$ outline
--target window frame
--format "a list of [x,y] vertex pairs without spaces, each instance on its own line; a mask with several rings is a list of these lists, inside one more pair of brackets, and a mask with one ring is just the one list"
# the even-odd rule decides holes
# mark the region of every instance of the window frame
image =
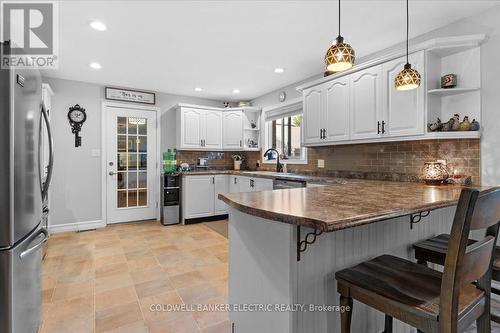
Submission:
[[[302,115],[302,123],[300,127],[300,147],[304,150],[303,159],[281,159],[280,162],[292,165],[303,165],[308,164],[308,149],[302,145],[304,132],[303,125],[303,120],[304,118],[302,106],[302,100],[300,97],[289,102],[266,108],[264,114],[264,136],[263,140],[264,146],[261,153],[263,164],[275,164],[277,160],[268,160],[264,154],[267,149],[272,148],[272,144],[270,140],[271,136],[271,132],[273,125],[278,119],[282,119],[282,124],[287,117],[291,123],[293,116]],[[285,126],[282,126],[282,134],[285,130]],[[291,130],[291,126],[289,126],[289,134]],[[271,117],[271,121],[267,119]]]

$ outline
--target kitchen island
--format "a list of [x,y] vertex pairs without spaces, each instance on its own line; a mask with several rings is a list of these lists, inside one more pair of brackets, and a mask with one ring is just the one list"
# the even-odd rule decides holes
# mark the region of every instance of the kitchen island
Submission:
[[[411,245],[421,240],[450,231],[454,212],[462,188],[454,186],[430,186],[414,183],[356,180],[348,180],[340,184],[318,187],[246,193],[219,194],[219,198],[229,206],[229,303],[234,304],[272,304],[259,311],[248,311],[239,307],[230,313],[230,317],[238,333],[270,332],[277,333],[327,333],[340,331],[340,317],[336,307],[325,309],[324,305],[338,305],[339,301],[334,276],[336,271],[385,253],[413,260]],[[355,302],[354,306],[352,332],[367,333],[383,331],[384,316],[377,311]],[[299,304],[305,306],[297,311],[275,311],[274,305],[288,305]],[[395,321],[394,332],[410,332],[415,331],[405,324]]]

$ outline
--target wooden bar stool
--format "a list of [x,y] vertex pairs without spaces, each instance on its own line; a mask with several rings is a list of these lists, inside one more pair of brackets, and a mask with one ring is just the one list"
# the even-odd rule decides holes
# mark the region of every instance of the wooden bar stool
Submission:
[[[427,266],[428,262],[436,264],[444,265],[449,239],[451,237],[447,234],[442,234],[433,238],[414,244],[415,253],[415,257],[418,263]],[[493,265],[492,270],[492,280],[500,282],[500,247],[496,246],[495,248]],[[500,314],[491,313],[491,320],[497,323],[500,323]],[[500,295],[500,289],[491,287],[491,293],[498,295]],[[474,240],[469,240],[469,245],[475,242]]]
[[[481,192],[471,189],[462,190],[453,223],[443,273],[398,257],[384,255],[336,273],[337,286],[341,305],[351,307],[351,311],[346,311],[341,314],[341,333],[350,333],[353,298],[386,314],[385,333],[392,333],[392,317],[417,328],[419,332],[455,333],[464,331],[476,320],[479,333],[490,332],[491,327],[490,316],[490,294],[493,253],[497,239],[500,216],[500,187]],[[470,230],[486,229],[484,238],[472,244],[468,242]]]

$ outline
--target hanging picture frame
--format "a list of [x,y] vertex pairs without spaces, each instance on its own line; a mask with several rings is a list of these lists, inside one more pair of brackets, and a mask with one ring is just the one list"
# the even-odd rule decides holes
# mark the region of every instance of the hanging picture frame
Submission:
[[121,101],[137,103],[152,105],[156,104],[156,97],[155,93],[134,90],[117,88],[109,87],[105,87],[105,98],[108,100]]

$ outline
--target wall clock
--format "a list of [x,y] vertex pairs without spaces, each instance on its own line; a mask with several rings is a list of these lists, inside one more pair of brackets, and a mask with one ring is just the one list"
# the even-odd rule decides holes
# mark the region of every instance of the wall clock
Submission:
[[84,122],[86,121],[87,117],[85,110],[85,109],[80,106],[81,105],[76,104],[75,106],[69,108],[68,114],[68,118],[70,125],[72,129],[72,132],[75,136],[75,147],[77,147],[81,146],[81,138],[79,135],[79,133]]
[[279,96],[279,100],[280,102],[284,102],[285,101],[287,96],[285,91],[281,91],[283,92],[280,92]]

